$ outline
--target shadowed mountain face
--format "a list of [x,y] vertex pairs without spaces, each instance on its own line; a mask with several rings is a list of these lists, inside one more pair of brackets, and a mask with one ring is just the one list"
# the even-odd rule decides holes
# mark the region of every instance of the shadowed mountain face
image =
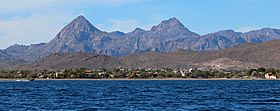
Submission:
[[26,63],[26,61],[18,60],[14,59],[12,56],[7,53],[5,52],[7,51],[0,50],[0,69],[12,69],[13,67],[14,66],[18,64],[22,64],[21,65]]
[[238,32],[234,32],[233,30],[223,30],[225,31],[220,31],[218,32],[205,35],[201,36],[201,38],[193,45],[192,49],[197,50],[218,50],[231,47],[237,45],[239,45],[247,42],[242,38],[242,33]]
[[116,58],[104,55],[101,55],[89,53],[78,52],[76,53],[58,53],[50,55],[46,57],[41,61],[37,63],[36,64],[36,68],[39,69],[59,69],[82,68],[80,67],[87,68],[91,68],[89,69],[101,67],[104,68],[113,68],[120,67],[122,63]]
[[264,28],[260,30],[254,30],[243,34],[242,36],[247,42],[254,43],[262,43],[263,41],[267,41],[277,39],[279,39],[280,31],[279,29]]
[[5,60],[3,59],[8,59],[9,61],[10,55],[8,55],[5,51],[1,50],[0,51],[0,59]]
[[93,45],[93,41],[99,38],[103,33],[92,25],[91,25],[89,21],[86,20],[83,16],[79,16],[79,17],[75,19],[61,30],[56,36],[55,38],[48,43],[47,42],[46,47],[44,50],[48,51],[52,53],[55,52],[55,53],[60,52],[75,52],[79,51],[88,52],[94,52]]
[[[187,29],[180,21],[175,18],[171,18],[167,20],[162,21],[159,25],[151,27],[151,30],[145,30],[138,28],[131,32],[125,34],[125,33],[117,31],[113,32],[105,32],[100,30],[95,27],[87,20],[82,16],[76,18],[66,26],[56,35],[54,39],[47,43],[35,44],[29,46],[15,45],[11,46],[4,50],[6,54],[15,59],[21,59],[27,61],[36,61],[40,60],[49,55],[56,53],[61,53],[82,52],[93,53],[112,56],[124,56],[129,54],[154,51],[152,52],[171,52],[177,49],[183,49],[199,51],[210,50],[218,50],[246,43],[260,43],[280,38],[280,30],[276,29],[271,29],[267,28],[259,30],[252,31],[245,33],[235,32],[232,30],[226,30],[201,36]],[[0,53],[0,57],[5,55]]]
[[[271,67],[276,68],[280,68],[280,40],[275,40],[267,42],[258,44],[247,44],[236,46],[218,51],[189,51],[180,49],[173,52],[147,52],[135,54],[119,57],[112,57],[104,55],[88,53],[81,52],[69,53],[59,53],[50,55],[41,60],[31,65],[27,66],[36,69],[57,69],[74,68],[78,68],[82,67],[91,69],[100,67],[105,68],[116,68],[120,67],[131,68],[175,68],[198,67],[208,67],[212,69],[232,69],[236,70],[262,67],[269,68]],[[22,65],[22,69],[26,69],[26,66]]]
[[1,50],[0,51],[0,69],[5,69],[11,64],[8,64],[10,60],[9,61],[9,56],[5,51]]

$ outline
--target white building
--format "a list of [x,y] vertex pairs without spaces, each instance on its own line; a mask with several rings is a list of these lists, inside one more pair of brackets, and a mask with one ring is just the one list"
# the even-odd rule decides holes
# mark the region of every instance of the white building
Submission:
[[265,76],[266,79],[277,79],[277,77],[271,73],[266,73]]

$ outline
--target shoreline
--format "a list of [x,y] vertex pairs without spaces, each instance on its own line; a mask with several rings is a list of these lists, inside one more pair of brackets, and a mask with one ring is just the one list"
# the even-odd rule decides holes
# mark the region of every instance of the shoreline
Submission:
[[[170,81],[175,80],[280,80],[280,79],[263,79],[259,78],[255,79],[247,78],[159,78],[143,79],[135,79],[125,78],[109,79],[86,79],[80,78],[82,79],[78,78],[70,79],[71,78],[63,79],[40,79],[42,78],[36,79],[35,77],[35,81],[72,81],[70,80],[77,81],[115,81],[113,80],[119,81],[123,81],[121,80],[128,81],[132,81],[137,80],[135,81],[140,80],[138,81],[145,80],[153,80],[151,81],[156,80],[154,81],[159,80],[172,80]],[[0,81],[7,81],[11,80],[9,81],[18,80],[26,80],[22,78],[23,79],[10,79],[0,78]]]

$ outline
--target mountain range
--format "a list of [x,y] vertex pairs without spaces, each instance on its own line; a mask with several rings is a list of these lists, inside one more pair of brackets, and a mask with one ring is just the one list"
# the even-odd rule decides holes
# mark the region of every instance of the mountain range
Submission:
[[[136,56],[140,54],[144,55],[150,52],[153,53],[162,52],[170,54],[176,53],[179,50],[192,50],[189,52],[198,51],[194,53],[208,53],[217,51],[222,52],[227,50],[222,50],[243,44],[252,43],[262,43],[273,40],[280,39],[280,29],[264,28],[259,30],[255,30],[244,33],[236,32],[233,30],[224,30],[204,35],[200,35],[191,31],[187,28],[176,18],[172,18],[163,21],[158,25],[154,26],[149,30],[145,30],[138,28],[131,32],[127,33],[119,32],[121,31],[109,32],[101,31],[90,23],[84,16],[78,16],[61,30],[52,40],[47,43],[33,44],[27,46],[23,45],[18,45],[16,44],[0,51],[0,66],[6,67],[13,64],[26,62],[27,63],[36,63],[44,61],[47,57],[49,59],[56,54],[69,55],[77,56],[76,53],[83,52],[83,57],[90,53],[90,57],[96,55],[100,58],[107,59],[109,58],[118,63],[123,63],[114,66],[120,66],[130,63],[124,60],[129,60],[128,57],[137,59]],[[229,58],[224,58],[218,60],[232,60]],[[151,54],[146,56],[152,56]],[[118,59],[122,57],[122,60]]]
[[78,68],[82,67],[90,69],[102,67],[103,68],[116,68],[120,67],[131,68],[189,68],[200,67],[223,70],[225,69],[227,70],[231,69],[235,70],[255,68],[263,67],[268,68],[280,68],[280,40],[273,40],[268,42],[262,43],[252,43],[235,46],[217,51],[194,51],[179,49],[175,51],[171,52],[147,52],[132,54],[126,56],[116,57],[98,54],[88,53],[83,52],[61,53],[52,54],[48,56],[37,62],[27,65],[16,65],[15,68],[18,69],[54,69],[56,70],[68,68]]

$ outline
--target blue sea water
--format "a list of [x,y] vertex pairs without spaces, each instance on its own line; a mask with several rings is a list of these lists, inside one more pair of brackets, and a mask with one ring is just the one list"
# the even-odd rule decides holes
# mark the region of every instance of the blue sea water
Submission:
[[28,82],[4,81],[0,81],[0,110],[48,110],[86,110],[90,111],[99,110],[155,110],[159,111],[166,110],[174,111],[193,110],[255,110],[280,110],[280,81],[250,80],[175,80],[112,80],[98,80],[94,81],[73,80],[57,81],[53,80],[49,81],[45,80]]

